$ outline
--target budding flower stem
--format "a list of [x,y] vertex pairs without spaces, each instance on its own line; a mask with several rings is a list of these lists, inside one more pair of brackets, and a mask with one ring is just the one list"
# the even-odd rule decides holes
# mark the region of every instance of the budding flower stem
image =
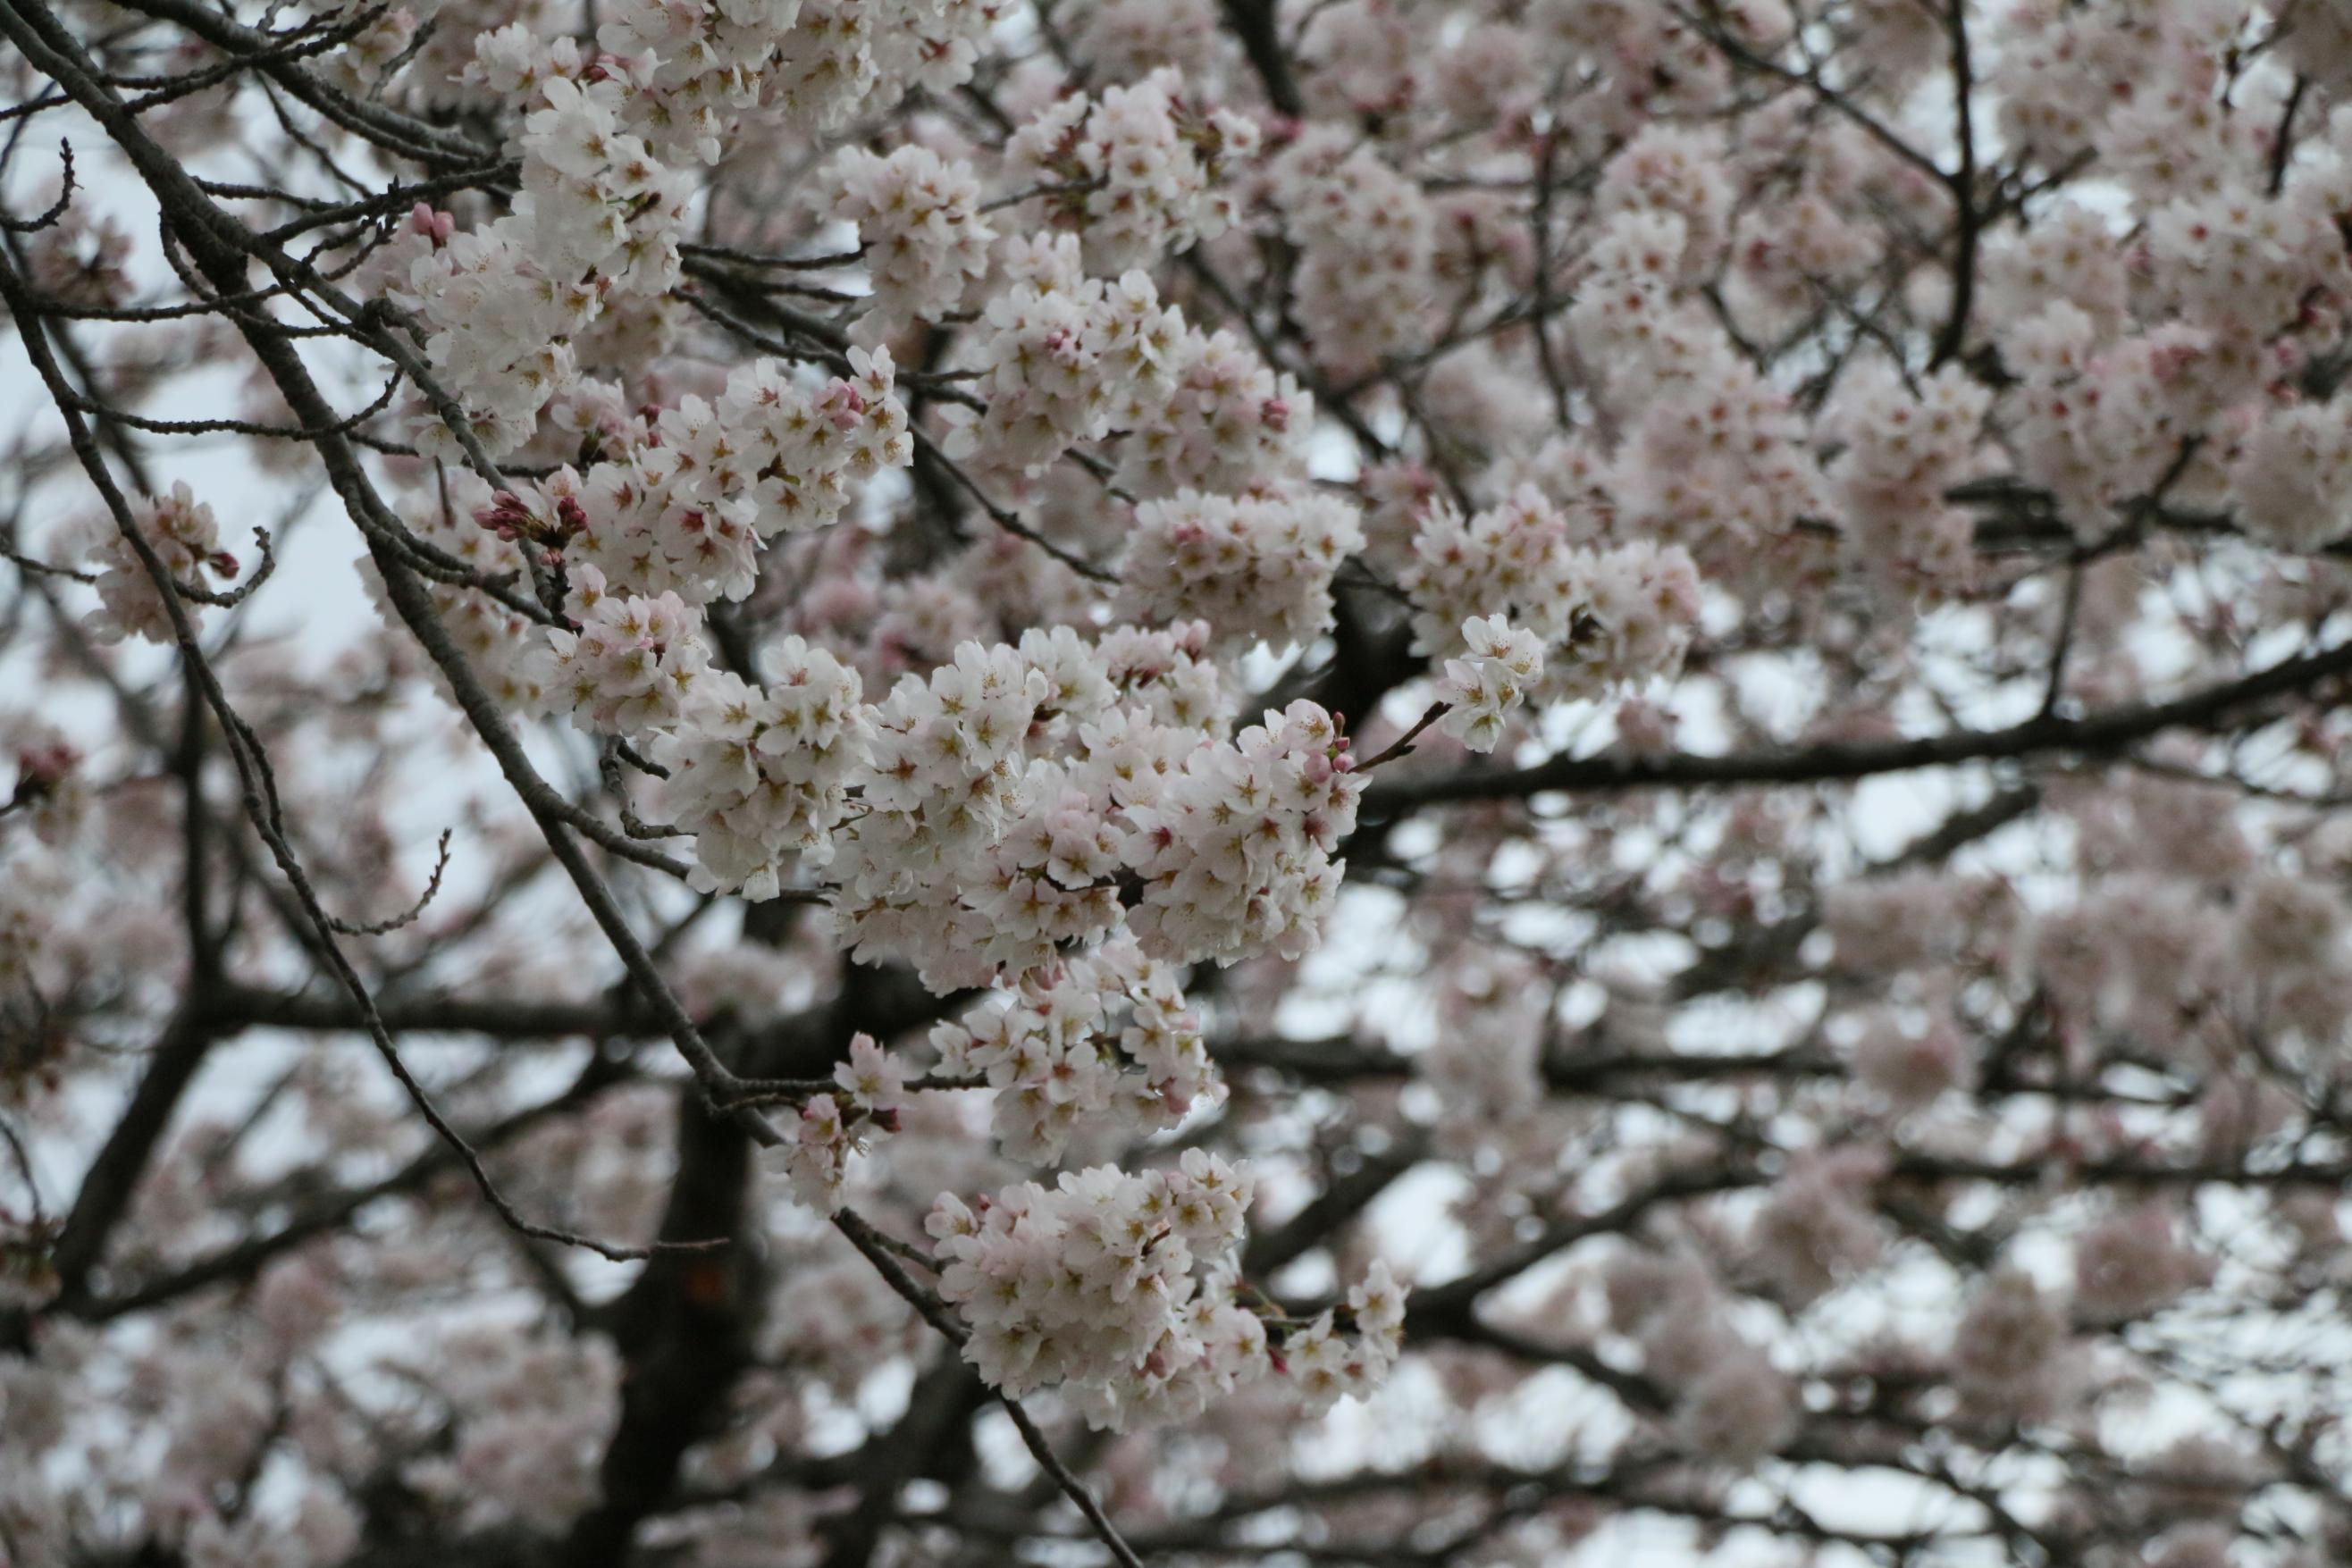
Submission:
[[1355,765],[1354,771],[1360,773],[1381,766],[1412,752],[1419,737],[1451,710],[1452,704],[1437,702],[1432,705],[1411,727],[1391,745],[1373,757]]

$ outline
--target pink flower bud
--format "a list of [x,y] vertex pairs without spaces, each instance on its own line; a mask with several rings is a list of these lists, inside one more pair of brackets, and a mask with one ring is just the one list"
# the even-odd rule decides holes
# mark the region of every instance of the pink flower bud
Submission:
[[20,796],[43,794],[53,789],[72,772],[80,760],[79,753],[70,745],[61,741],[48,745],[30,747],[19,753],[17,758],[19,776],[17,789]]
[[836,430],[845,433],[856,428],[866,410],[865,401],[855,386],[845,382],[835,382],[819,402],[819,408]]
[[532,520],[531,514],[519,496],[509,491],[499,491],[490,504],[475,509],[473,517],[478,525],[505,539],[513,540],[522,536]]

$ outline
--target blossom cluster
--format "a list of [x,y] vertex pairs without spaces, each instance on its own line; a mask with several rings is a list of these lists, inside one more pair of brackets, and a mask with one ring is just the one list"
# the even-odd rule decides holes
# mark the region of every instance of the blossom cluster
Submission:
[[[723,135],[751,111],[824,123],[860,100],[918,83],[945,89],[964,81],[998,7],[982,0],[908,0],[889,7],[812,0],[747,11],[687,0],[682,5],[630,4],[604,24],[593,58],[569,37],[548,42],[521,21],[480,35],[466,79],[503,98],[517,110],[524,191],[512,213],[478,229],[459,231],[449,215],[420,207],[416,223],[375,267],[394,303],[417,315],[441,389],[461,405],[472,437],[495,456],[529,436],[542,405],[569,387],[581,368],[576,342],[614,305],[660,299],[681,277],[677,234],[688,190],[676,160],[716,161]],[[419,402],[418,438],[442,456],[459,455],[429,398]]]
[[[94,516],[73,527],[81,559],[97,570],[95,584],[101,605],[86,618],[86,625],[100,642],[112,643],[131,636],[169,645],[176,639],[166,601],[136,549],[110,517]],[[134,498],[129,506],[131,522],[174,582],[202,587],[208,576],[234,574],[236,561],[220,548],[217,522],[210,504],[198,501],[184,480],[163,495]],[[193,616],[201,612],[183,599],[187,613]]]
[[618,1360],[602,1342],[574,1343],[554,1333],[520,1335],[486,1326],[455,1331],[437,1347],[432,1375],[467,1413],[446,1453],[423,1458],[407,1467],[404,1479],[421,1493],[467,1515],[478,1525],[519,1521],[543,1529],[573,1517],[597,1496],[600,1445],[618,1414]]
[[[778,55],[789,46],[831,42],[821,25],[798,28],[803,6],[793,0],[764,7],[723,6],[688,0],[684,4],[655,5],[636,0],[616,7],[597,31],[598,48],[613,57],[645,62],[630,103],[632,128],[654,141],[661,155],[714,161],[720,155],[723,136],[742,114],[759,105]],[[812,48],[816,57],[803,68],[814,75],[837,61],[837,55]]]
[[1052,971],[1031,972],[1015,989],[985,1001],[960,1022],[939,1025],[929,1035],[942,1076],[982,1075],[992,1090],[996,1136],[1007,1155],[1043,1163],[1058,1160],[1080,1131],[1153,1132],[1173,1125],[1197,1107],[1221,1102],[1225,1090],[1202,1040],[1199,1015],[1188,1006],[1173,968],[1143,956],[1133,940],[1120,937]]
[[[473,584],[428,579],[424,582],[446,632],[465,655],[477,679],[506,712],[535,718],[558,706],[558,662],[542,625],[510,601],[503,601]],[[446,493],[408,497],[399,518],[421,545],[477,580],[527,582],[525,532],[483,526],[478,519],[490,515],[512,516],[515,509],[469,470],[449,471]],[[362,555],[356,565],[380,615],[395,620],[373,559]]]
[[1914,1030],[1890,1009],[1875,1012],[1864,1019],[1852,1055],[1855,1077],[1899,1112],[1929,1105],[1947,1091],[1969,1086],[1974,1069],[1968,1042],[1948,1008],[1932,1010],[1923,1028]]
[[1604,224],[1630,212],[1667,215],[1679,222],[1682,233],[1678,265],[1685,278],[1702,278],[1717,267],[1728,235],[1735,194],[1714,129],[1655,124],[1646,126],[1608,162],[1595,196],[1594,215]]
[[974,356],[980,373],[971,389],[986,400],[982,412],[957,407],[947,449],[950,456],[975,455],[987,466],[1035,476],[1076,443],[1099,439],[1116,429],[1137,427],[1166,402],[1173,385],[1174,356],[1184,329],[1181,311],[1163,306],[1149,275],[1133,269],[1110,284],[1084,274],[1076,237],[1064,235],[1033,240],[1011,239],[999,246],[998,262],[1010,285],[988,303]]
[[1066,25],[1072,47],[1080,57],[1095,66],[1097,79],[1122,80],[1142,78],[1158,67],[1173,63],[1192,79],[1204,83],[1218,79],[1234,46],[1220,31],[1215,0],[1102,0],[1070,17]]
[[1561,1131],[1545,1111],[1545,1012],[1550,998],[1534,967],[1516,956],[1496,956],[1472,944],[1455,955],[1440,994],[1436,1037],[1415,1059],[1416,1073],[1438,1099],[1437,1130],[1443,1146],[1471,1151],[1496,1148],[1506,1160],[1525,1159],[1529,1165],[1556,1158]]
[[1234,744],[1195,747],[1150,804],[1130,807],[1126,851],[1132,869],[1146,880],[1129,923],[1147,953],[1179,962],[1230,961],[1267,950],[1296,959],[1319,943],[1321,920],[1336,900],[1343,866],[1331,853],[1353,830],[1363,783],[1328,713],[1304,698],[1242,732]]
[[2070,1329],[2063,1304],[2020,1268],[2009,1267],[1990,1274],[1968,1305],[1952,1334],[1953,1383],[1978,1418],[2001,1422],[2040,1419],[2052,1408],[2058,1392],[2051,1380]]
[[1174,348],[1170,393],[1152,417],[1122,439],[1118,475],[1119,484],[1145,497],[1162,497],[1185,489],[1223,494],[1296,480],[1306,472],[1306,442],[1315,424],[1314,398],[1287,372],[1277,375],[1227,329],[1207,334],[1189,327]]
[[1124,920],[1148,956],[1176,962],[1236,958],[1270,948],[1293,956],[1314,946],[1340,875],[1331,853],[1350,828],[1360,783],[1349,775],[1346,745],[1325,711],[1303,700],[1228,742],[1210,732],[1223,722],[1222,707],[1202,703],[1204,630],[1196,623],[1165,633],[1117,632],[1091,648],[1066,629],[1025,634],[1019,648],[966,643],[928,679],[907,675],[873,713],[872,768],[862,787],[866,810],[843,827],[833,913],[843,940],[863,955],[903,957],[936,989],[1018,976],[1078,946],[1099,944]]
[[1380,1265],[1350,1293],[1344,1314],[1335,1307],[1306,1325],[1274,1327],[1235,1296],[1242,1219],[1255,1191],[1250,1171],[1200,1150],[1188,1150],[1176,1168],[1131,1175],[1106,1166],[1064,1175],[1054,1188],[1024,1182],[972,1207],[943,1194],[926,1222],[942,1264],[940,1291],[971,1327],[964,1354],[989,1385],[1015,1398],[1041,1387],[1057,1387],[1097,1427],[1117,1430],[1195,1418],[1213,1396],[1273,1370],[1286,1370],[1311,1408],[1370,1391],[1383,1379],[1401,1345],[1404,1295]]
[[1003,0],[801,0],[795,29],[777,65],[776,78],[762,96],[788,120],[828,129],[861,110],[871,112],[894,104],[911,89],[947,93],[967,81],[992,28],[1010,5]]
[[811,1094],[801,1106],[792,1142],[784,1148],[783,1164],[797,1198],[817,1212],[830,1214],[842,1207],[849,1159],[898,1129],[907,1078],[904,1064],[878,1045],[872,1036],[861,1033],[852,1039],[847,1060],[836,1068],[835,1078],[839,1091],[826,1090]]
[[1783,390],[1738,348],[1685,279],[1695,243],[1686,217],[1668,207],[1635,205],[1601,224],[1580,262],[1583,277],[1567,317],[1570,339],[1596,371],[1595,395],[1626,423],[1625,434],[1601,468],[1620,538],[1679,542],[1708,570],[1795,588],[1819,580],[1832,566],[1797,527],[1829,509],[1823,477],[1805,445],[1806,423]]
[[1260,1319],[1233,1301],[1231,1285],[1244,1214],[1255,1188],[1247,1170],[1195,1149],[1175,1169],[1132,1175],[1107,1166],[1064,1175],[1055,1188],[1024,1182],[972,1208],[950,1194],[940,1197],[926,1223],[942,1266],[939,1291],[971,1325],[964,1354],[991,1385],[1015,1398],[1041,1387],[1061,1385],[1097,1425],[1118,1428],[1136,1423],[1184,1418],[1262,1361],[1266,1334]]
[[935,318],[957,309],[968,287],[986,275],[995,232],[982,204],[980,183],[968,163],[945,160],[928,147],[910,143],[885,156],[857,146],[842,150],[822,173],[827,215],[856,226],[872,292],[872,306],[859,322],[862,333],[877,337],[918,319]]
[[[473,75],[519,108],[523,190],[512,212],[478,229],[458,230],[446,214],[420,209],[401,246],[388,247],[389,298],[415,315],[426,335],[426,357],[441,390],[459,403],[469,436],[493,456],[512,450],[533,433],[541,407],[569,386],[580,370],[571,341],[596,322],[610,296],[658,297],[679,279],[677,230],[688,198],[686,181],[655,159],[642,138],[622,129],[627,88],[606,66],[586,62],[568,39],[551,47],[519,23],[478,39]],[[425,449],[451,459],[464,455],[440,411],[420,392],[414,424]]]
[[578,476],[567,468],[521,494],[523,507],[562,548],[566,559],[600,569],[613,584],[641,593],[675,592],[692,603],[745,597],[754,585],[760,545],[782,533],[804,531],[834,524],[872,478],[911,462],[911,439],[887,350],[851,350],[847,375],[817,379],[765,358],[736,369],[715,402],[688,394],[649,423],[608,420],[598,436],[610,455]]
[[1461,739],[1469,750],[1492,752],[1509,714],[1520,706],[1543,673],[1543,652],[1533,632],[1513,628],[1499,615],[1465,622],[1461,631],[1465,657],[1446,660],[1438,696],[1450,708],[1440,722],[1442,730]]
[[1003,8],[1002,0],[791,0],[762,6],[729,5],[704,0],[633,0],[616,8],[596,34],[600,49],[640,67],[631,127],[652,142],[661,157],[713,162],[749,122],[830,129],[859,108],[885,110],[913,86],[949,91],[969,79],[980,45]]
[[1634,542],[1600,550],[1576,542],[1571,518],[1529,486],[1521,487],[1505,504],[1466,518],[1447,501],[1433,501],[1424,511],[1402,585],[1412,601],[1415,651],[1442,658],[1466,648],[1465,626],[1497,613],[1535,641],[1541,655],[1536,691],[1545,701],[1594,695],[1673,671],[1696,622],[1699,608],[1697,573],[1689,555],[1679,547]]
[[1168,499],[1144,502],[1136,507],[1135,530],[1122,569],[1121,612],[1145,623],[1201,619],[1215,630],[1218,648],[1231,653],[1260,643],[1279,651],[1303,644],[1332,625],[1331,580],[1344,560],[1364,542],[1353,507],[1342,499],[1299,487],[1227,497],[1182,490]]
[[1748,1243],[1753,1266],[1781,1300],[1802,1307],[1877,1261],[1885,1243],[1885,1228],[1869,1204],[1874,1183],[1883,1173],[1875,1151],[1857,1146],[1807,1153],[1776,1184],[1750,1223]]
[[608,592],[602,571],[586,564],[575,570],[566,607],[577,630],[558,629],[547,633],[556,656],[558,683],[570,693],[572,706],[586,710],[598,727],[626,737],[649,734],[678,725],[709,671],[708,651],[696,636],[698,616],[674,593],[646,595]]
[[1695,1258],[1634,1253],[1619,1260],[1605,1279],[1611,1325],[1639,1344],[1644,1370],[1674,1396],[1673,1425],[1677,1442],[1693,1453],[1734,1469],[1750,1469],[1785,1446],[1799,1429],[1803,1415],[1792,1382],[1771,1363],[1765,1349],[1747,1339],[1731,1324],[1725,1292],[1706,1266]]
[[1033,119],[1010,139],[1006,148],[1007,177],[1043,185],[1049,206],[1082,234],[1087,267],[1106,274],[1149,264],[1223,233],[1233,216],[1232,198],[1216,187],[1225,159],[1245,160],[1257,149],[1258,131],[1254,120],[1228,110],[1202,109],[1186,97],[1181,71],[1165,67],[1133,83],[1106,89],[1098,99],[1073,93]]
[[1974,520],[1945,497],[1948,489],[1967,476],[1993,396],[1953,365],[1943,367],[1908,388],[1892,366],[1875,361],[1849,373],[1841,383],[1843,451],[1828,469],[1828,478],[1856,556],[1893,575],[1945,583],[1964,580],[1974,559]]
[[1384,1385],[1402,1354],[1407,1292],[1383,1260],[1375,1259],[1359,1282],[1349,1289],[1342,1307],[1328,1308],[1283,1342],[1283,1361],[1276,1366],[1296,1383],[1310,1412],[1327,1409],[1341,1398],[1366,1398]]
[[2014,439],[2019,469],[2030,480],[2047,487],[2077,537],[2095,539],[2116,525],[2117,506],[2154,490],[2213,422],[2228,392],[2245,390],[2252,370],[2243,345],[2179,322],[2113,342],[2104,340],[2089,314],[2060,298],[2009,329],[2005,354],[2021,381],[2011,398],[2022,422]]
[[2245,438],[2230,469],[2230,490],[2242,521],[2249,533],[2285,549],[2315,550],[2352,535],[2352,403],[2339,398],[2324,403],[2298,403],[2269,412]]
[[751,900],[774,897],[793,863],[822,867],[832,856],[833,838],[850,807],[849,787],[868,761],[860,678],[826,652],[794,635],[767,651],[768,679],[757,689],[729,672],[713,673],[696,693],[693,720],[662,737],[656,757],[669,771],[662,794],[669,821],[696,837],[698,886],[736,891]]
[[[1024,649],[965,643],[927,679],[908,674],[873,713],[872,769],[863,790],[864,813],[848,826],[840,847],[834,915],[843,938],[863,956],[908,957],[934,988],[986,981],[1005,967],[1016,972],[1047,962],[1062,943],[1099,941],[1119,917],[1116,885],[1108,878],[1119,858],[1102,815],[1053,761],[1029,762],[1030,734],[1058,689],[1080,714],[1106,706],[1108,694],[1098,665],[1066,630],[1056,638],[1029,633]],[[1058,683],[1049,665],[1074,677]]]
[[2077,1240],[2075,1251],[2075,1299],[2084,1312],[2095,1318],[2108,1320],[2139,1316],[2167,1305],[2189,1290],[2210,1280],[2212,1262],[2181,1241],[2173,1215],[2161,1203],[2146,1203],[2118,1211],[2088,1228]]
[[1418,346],[1429,317],[1437,245],[1437,216],[1425,192],[1337,126],[1326,123],[1308,130],[1272,160],[1267,177],[1270,199],[1282,215],[1284,232],[1303,257],[1295,283],[1298,316],[1334,370],[1358,372],[1389,355]]

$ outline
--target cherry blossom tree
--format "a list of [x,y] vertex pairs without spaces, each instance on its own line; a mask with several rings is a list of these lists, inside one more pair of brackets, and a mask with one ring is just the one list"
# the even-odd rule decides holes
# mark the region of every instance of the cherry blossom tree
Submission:
[[0,492],[0,1566],[16,1568],[1759,1563],[2312,1568],[2352,1555],[2352,1256],[2341,1203],[2352,1151],[2352,14],[2317,0],[0,0],[0,331],[10,442]]

